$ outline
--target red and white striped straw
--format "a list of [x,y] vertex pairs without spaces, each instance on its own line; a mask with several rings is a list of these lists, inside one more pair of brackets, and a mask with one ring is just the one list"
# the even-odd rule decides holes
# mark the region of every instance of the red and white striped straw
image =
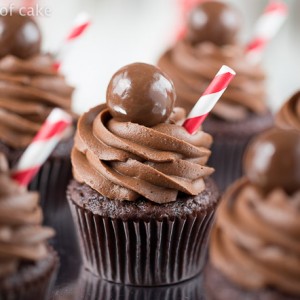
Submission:
[[77,17],[74,22],[74,24],[70,31],[65,38],[63,43],[60,48],[57,52],[56,56],[56,60],[54,64],[54,69],[59,70],[61,66],[63,59],[63,58],[69,50],[69,45],[78,38],[83,35],[91,24],[90,16],[86,13],[82,12]]
[[68,42],[78,38],[79,37],[84,33],[89,26],[90,26],[91,22],[89,15],[87,13],[81,12],[77,17],[74,22],[74,25],[69,33],[66,37],[65,41],[67,41]]
[[274,37],[281,27],[286,19],[288,14],[288,9],[286,4],[280,1],[270,1],[269,5],[266,8],[264,12],[261,16],[257,21],[253,38],[246,48],[246,53],[248,58],[251,62],[256,63],[260,61],[264,50],[269,41]]
[[54,108],[42,126],[40,130],[34,138],[31,144],[27,148],[23,154],[14,170],[13,170],[11,175],[13,179],[17,181],[21,186],[27,186],[38,172],[40,168],[48,158],[62,138],[72,122],[72,117],[64,111],[58,108]]
[[197,131],[220,98],[225,91],[229,84],[236,74],[234,70],[233,70],[227,66],[223,65],[214,78],[208,87],[193,108],[187,118],[183,124],[183,126],[191,135]]

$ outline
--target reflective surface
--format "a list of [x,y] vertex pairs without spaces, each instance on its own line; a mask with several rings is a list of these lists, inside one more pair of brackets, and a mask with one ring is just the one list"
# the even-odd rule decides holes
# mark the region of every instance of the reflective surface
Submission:
[[[73,273],[73,275],[77,274],[77,279],[73,279],[66,283],[67,274],[59,279],[66,281],[62,284],[59,283],[52,295],[52,300],[72,299],[77,300],[184,300],[204,300],[205,298],[202,289],[202,279],[200,276],[185,282],[176,285],[164,286],[153,288],[128,286],[111,283],[104,280],[100,280],[90,273],[83,269],[78,273]],[[69,265],[70,271],[71,269],[71,265]]]

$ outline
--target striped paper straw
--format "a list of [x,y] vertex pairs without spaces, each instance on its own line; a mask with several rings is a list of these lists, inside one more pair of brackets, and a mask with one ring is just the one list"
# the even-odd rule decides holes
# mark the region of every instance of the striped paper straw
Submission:
[[197,102],[191,111],[186,120],[183,124],[183,127],[191,134],[195,133],[199,128],[222,95],[225,91],[231,81],[234,77],[236,73],[232,69],[227,66],[223,65],[210,84],[203,94]]
[[74,25],[68,35],[67,35],[65,40],[68,42],[73,40],[76,39],[81,36],[90,25],[91,23],[90,18],[88,14],[83,12],[84,13],[80,13],[75,20]]
[[88,14],[83,12],[78,15],[74,22],[74,24],[70,31],[65,38],[63,43],[61,47],[58,51],[56,55],[56,60],[54,64],[54,69],[59,70],[61,66],[63,59],[63,58],[69,50],[69,48],[70,44],[82,35],[88,28],[91,24],[91,22],[90,18]]
[[13,179],[17,181],[21,186],[27,186],[53,151],[54,149],[63,137],[66,130],[68,129],[72,122],[72,117],[64,111],[58,108],[54,108],[51,112],[32,142],[27,148],[23,154],[14,170],[13,170],[11,175]]
[[288,9],[286,4],[280,1],[270,1],[269,5],[266,8],[264,12],[258,20],[256,24],[253,38],[246,48],[246,53],[248,58],[251,62],[256,63],[260,61],[264,50],[269,41],[274,37],[281,27],[286,19],[288,14]]

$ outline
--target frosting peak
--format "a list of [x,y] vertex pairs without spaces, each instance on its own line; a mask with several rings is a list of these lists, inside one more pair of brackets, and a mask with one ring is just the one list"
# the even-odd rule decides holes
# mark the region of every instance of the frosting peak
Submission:
[[8,275],[17,271],[20,262],[25,261],[37,261],[47,256],[48,252],[46,241],[54,235],[54,231],[49,228],[41,226],[42,222],[42,211],[39,205],[38,193],[32,192],[28,192],[23,188],[18,186],[14,181],[10,179],[8,171],[8,165],[3,155],[0,153],[0,278]]
[[[75,139],[75,144],[72,154],[73,172],[76,180],[87,184],[101,194],[111,199],[133,201],[140,197],[144,197],[151,201],[158,203],[165,203],[175,201],[179,192],[195,195],[205,189],[204,178],[212,173],[213,169],[205,166],[210,154],[209,148],[212,142],[211,136],[201,131],[193,135],[188,134],[182,127],[173,123],[162,123],[152,127],[148,127],[130,122],[120,122],[113,119],[105,105],[101,105],[91,110],[80,118]],[[177,116],[172,116],[171,120],[177,120]],[[177,111],[182,114],[181,110]]]

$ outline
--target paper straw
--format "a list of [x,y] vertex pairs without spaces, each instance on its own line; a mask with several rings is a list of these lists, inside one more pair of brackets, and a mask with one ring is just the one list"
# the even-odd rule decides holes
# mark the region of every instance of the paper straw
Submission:
[[37,0],[24,0],[22,1],[20,6],[23,7],[30,8],[28,7],[33,7],[37,4]]
[[56,60],[54,64],[54,69],[59,70],[61,66],[63,59],[63,58],[70,49],[70,47],[71,43],[81,36],[83,35],[91,24],[90,16],[86,13],[80,13],[77,17],[74,22],[74,24],[70,31],[65,38],[63,43],[60,48],[57,52],[56,56]]
[[71,41],[81,36],[91,24],[90,18],[88,14],[83,12],[84,13],[80,13],[75,20],[74,25],[68,35],[67,35],[65,40],[68,42],[69,41]]
[[42,126],[30,145],[27,148],[23,154],[14,170],[12,172],[12,178],[18,182],[22,186],[27,186],[53,151],[54,149],[63,137],[66,130],[68,129],[72,122],[72,117],[64,111],[58,108],[54,108]]
[[199,128],[222,95],[225,91],[231,81],[234,77],[236,73],[232,69],[227,66],[223,65],[210,84],[203,94],[197,102],[191,111],[186,120],[183,124],[183,127],[191,134],[195,133]]
[[280,28],[283,24],[287,17],[288,13],[287,5],[280,1],[270,1],[269,5],[266,8],[264,12],[258,20],[256,24],[253,38],[246,48],[246,53],[248,58],[251,62],[256,63],[260,61],[262,57],[263,51],[265,50],[266,46],[271,39],[276,35]]

